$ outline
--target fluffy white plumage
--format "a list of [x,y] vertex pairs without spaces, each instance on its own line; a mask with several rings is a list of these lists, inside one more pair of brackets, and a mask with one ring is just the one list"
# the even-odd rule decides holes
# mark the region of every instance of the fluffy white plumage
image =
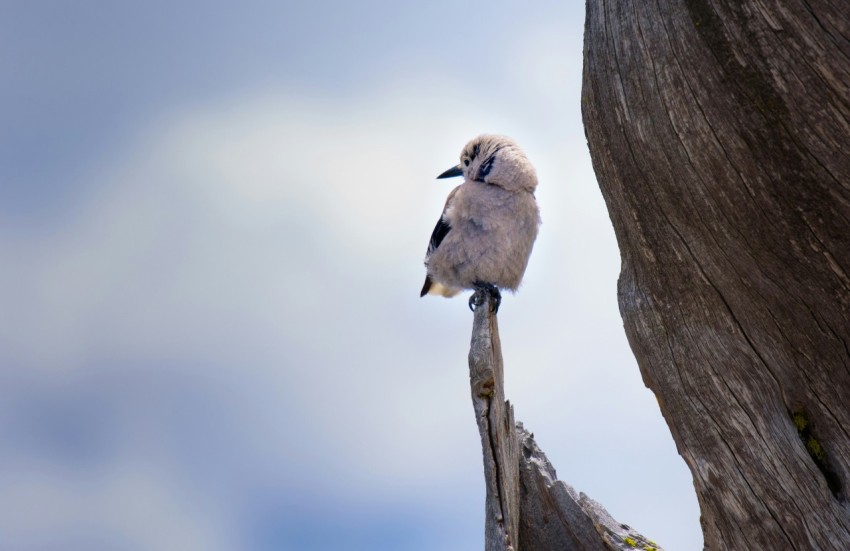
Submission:
[[470,141],[462,151],[459,164],[438,177],[464,176],[464,182],[450,192],[442,214],[433,232],[425,260],[427,274],[421,295],[430,294],[453,296],[464,289],[486,289],[498,296],[498,289],[516,290],[522,280],[540,224],[539,211],[534,195],[537,184],[536,172],[524,153],[511,138],[495,135],[482,135]]

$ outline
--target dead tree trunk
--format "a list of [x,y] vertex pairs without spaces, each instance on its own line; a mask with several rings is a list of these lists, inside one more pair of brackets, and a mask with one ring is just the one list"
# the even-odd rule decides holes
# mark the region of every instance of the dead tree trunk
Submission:
[[691,470],[701,509],[707,549],[850,549],[850,509],[845,499],[850,467],[850,18],[847,3],[827,0],[587,0],[582,108],[593,164],[612,219],[622,256],[618,299],[628,337],[647,386],[655,392],[679,450]]
[[485,551],[601,551],[641,549],[647,551],[661,551],[658,546],[626,525],[616,522],[602,506],[557,479],[554,469],[529,433],[519,424],[514,424],[513,407],[504,399],[503,366],[496,314],[490,312],[489,301],[475,311],[469,359],[472,400],[482,444],[486,493],[485,506]]

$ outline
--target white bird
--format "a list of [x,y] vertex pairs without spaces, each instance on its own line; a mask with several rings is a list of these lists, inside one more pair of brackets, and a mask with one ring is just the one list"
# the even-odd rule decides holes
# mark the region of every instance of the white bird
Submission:
[[534,195],[537,184],[536,172],[524,153],[511,138],[495,135],[481,135],[468,143],[462,151],[459,164],[439,175],[438,179],[463,176],[465,181],[450,192],[442,214],[433,231],[425,258],[427,275],[420,296],[431,294],[452,297],[464,289],[475,289],[468,306],[473,309],[483,303],[485,293],[492,297],[491,308],[497,312],[501,301],[500,289],[516,290],[522,280],[540,224],[539,210]]

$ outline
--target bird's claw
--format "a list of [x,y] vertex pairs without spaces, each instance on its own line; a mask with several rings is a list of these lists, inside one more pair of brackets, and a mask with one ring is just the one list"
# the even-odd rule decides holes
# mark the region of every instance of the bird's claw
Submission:
[[484,291],[480,289],[476,289],[469,299],[469,306],[470,310],[474,312],[476,308],[480,306],[484,303],[485,299]]
[[491,310],[494,314],[498,312],[501,302],[501,295],[498,289],[494,285],[491,292],[491,300],[490,304],[491,306]]
[[475,309],[483,304],[488,296],[489,296],[490,311],[494,313],[498,312],[501,302],[501,295],[499,289],[494,285],[482,282],[474,285],[475,290],[469,301],[470,310],[475,311]]

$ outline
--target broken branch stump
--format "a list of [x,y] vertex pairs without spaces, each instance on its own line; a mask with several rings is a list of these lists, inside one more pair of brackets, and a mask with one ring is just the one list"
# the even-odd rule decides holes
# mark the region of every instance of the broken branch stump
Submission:
[[485,501],[485,551],[588,551],[631,550],[660,551],[660,547],[629,527],[614,520],[601,505],[557,479],[554,469],[529,432],[514,421],[513,407],[504,397],[503,363],[496,315],[489,311],[489,300],[475,310],[469,358],[471,395],[482,446],[486,494]]

